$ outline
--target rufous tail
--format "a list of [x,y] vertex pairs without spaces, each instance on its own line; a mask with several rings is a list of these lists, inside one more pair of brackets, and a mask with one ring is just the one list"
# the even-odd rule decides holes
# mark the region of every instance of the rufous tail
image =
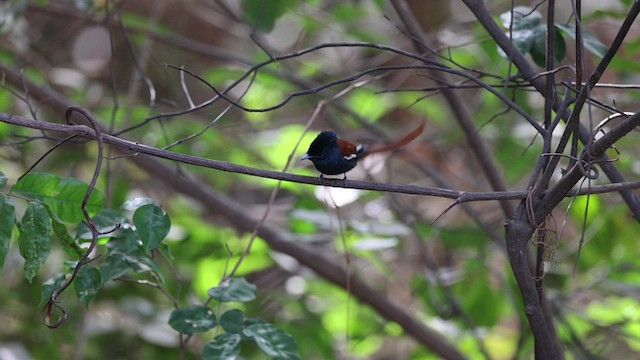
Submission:
[[392,151],[405,145],[406,145],[418,137],[424,130],[426,125],[424,120],[419,126],[408,134],[403,137],[399,139],[382,144],[369,146],[366,150],[362,157],[375,153],[382,152]]

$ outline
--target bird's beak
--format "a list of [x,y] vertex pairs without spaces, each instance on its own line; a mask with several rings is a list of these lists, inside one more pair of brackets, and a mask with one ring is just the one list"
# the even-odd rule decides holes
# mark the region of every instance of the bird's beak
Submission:
[[306,154],[300,159],[303,160],[310,160],[312,157],[310,155]]

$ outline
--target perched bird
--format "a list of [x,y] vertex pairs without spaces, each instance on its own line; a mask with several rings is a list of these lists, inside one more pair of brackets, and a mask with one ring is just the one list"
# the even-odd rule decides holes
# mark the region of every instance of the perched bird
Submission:
[[314,140],[310,145],[306,155],[301,158],[310,160],[321,174],[321,178],[325,175],[335,175],[344,174],[343,180],[346,180],[346,173],[354,168],[359,160],[371,154],[380,152],[391,151],[407,144],[419,136],[423,131],[425,127],[424,121],[420,126],[405,136],[397,140],[377,145],[368,146],[361,144],[357,145],[351,142],[337,138],[335,132],[331,131],[322,131]]

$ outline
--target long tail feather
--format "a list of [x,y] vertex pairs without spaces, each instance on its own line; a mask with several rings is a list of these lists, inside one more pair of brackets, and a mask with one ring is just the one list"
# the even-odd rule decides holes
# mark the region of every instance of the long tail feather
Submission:
[[426,124],[427,123],[423,121],[417,128],[405,136],[399,139],[382,144],[377,145],[373,145],[367,148],[365,152],[362,157],[375,153],[382,152],[392,151],[405,145],[406,145],[415,139],[424,131]]

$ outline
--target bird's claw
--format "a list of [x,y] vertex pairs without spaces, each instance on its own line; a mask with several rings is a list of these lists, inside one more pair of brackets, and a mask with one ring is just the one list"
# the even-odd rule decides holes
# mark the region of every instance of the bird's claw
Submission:
[[345,172],[343,179],[342,178],[343,187],[346,187],[347,185],[348,180],[347,179],[346,173]]

